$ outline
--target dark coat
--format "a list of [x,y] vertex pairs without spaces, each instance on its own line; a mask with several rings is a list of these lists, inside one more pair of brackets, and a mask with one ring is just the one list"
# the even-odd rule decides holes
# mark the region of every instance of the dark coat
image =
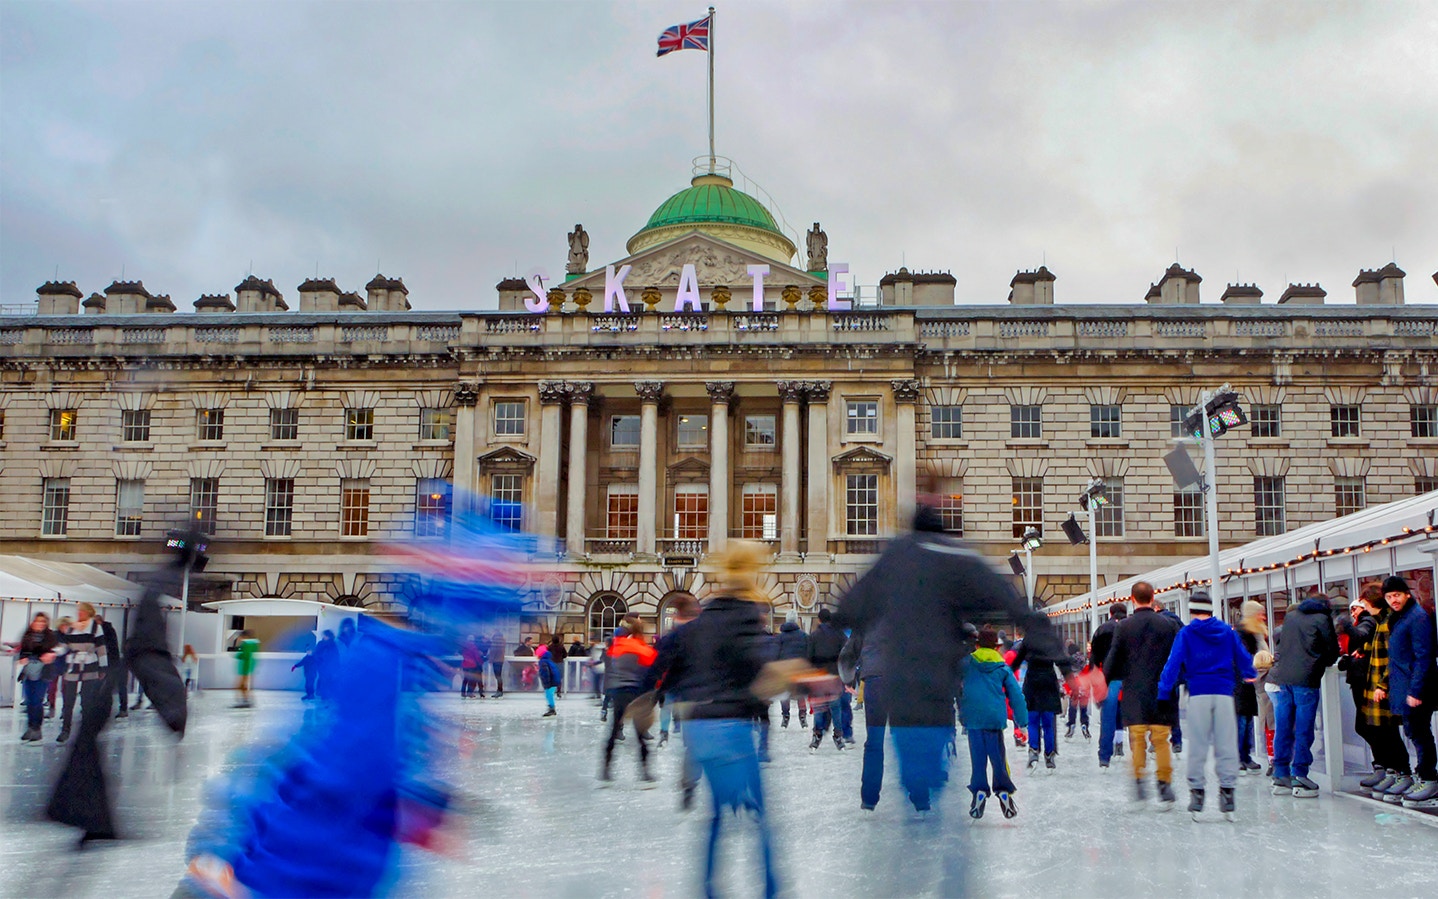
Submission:
[[1338,660],[1338,668],[1344,672],[1346,684],[1360,696],[1368,678],[1368,656],[1369,646],[1377,627],[1377,620],[1365,610],[1361,610],[1357,620],[1348,620],[1342,630],[1348,639],[1348,653]]
[[808,659],[814,667],[838,675],[838,660],[848,637],[831,622],[821,622],[809,637]]
[[[963,624],[1010,621],[1025,629],[1029,661],[1065,661],[1063,643],[1044,614],[1034,610],[1018,595],[1007,576],[1000,575],[983,556],[956,538],[938,533],[915,532],[891,540],[878,562],[842,597],[834,622],[869,635],[876,642],[884,662],[885,693],[888,697],[891,726],[953,726],[959,660],[971,650],[965,645]],[[879,633],[871,630],[881,620],[885,626]]]
[[539,661],[539,675],[541,684],[545,689],[562,687],[563,677],[563,670],[560,664],[555,660],[552,650]]
[[[1256,717],[1258,713],[1258,707],[1256,690],[1254,684],[1239,680],[1234,692],[1235,710],[1236,715],[1240,717]],[[1239,626],[1237,631],[1244,648],[1251,657],[1259,651],[1260,645],[1257,635]]]
[[[1030,713],[1062,712],[1062,687],[1056,664],[1050,661],[1041,661],[1029,658],[1029,643],[1026,639],[1020,643],[1010,667],[1017,672],[1024,663],[1029,662],[1023,685],[1023,694],[1027,708]],[[1071,663],[1067,659],[1061,664],[1066,676],[1069,672]]]
[[1146,725],[1171,726],[1177,723],[1177,702],[1159,700],[1159,680],[1180,629],[1176,623],[1150,608],[1140,607],[1118,626],[1104,668],[1105,678],[1110,681],[1122,681],[1120,703],[1121,715],[1125,723]]
[[655,678],[662,677],[666,689],[678,690],[690,705],[689,717],[699,719],[747,719],[764,711],[766,706],[749,689],[765,663],[765,642],[768,638],[754,604],[737,598],[720,596],[711,600],[697,618],[672,632],[675,640],[653,667],[665,669],[654,673]]
[[797,659],[808,659],[809,637],[796,622],[786,622],[781,626],[778,636],[779,653],[778,658],[782,660]]
[[1268,677],[1269,682],[1277,685],[1319,687],[1324,670],[1335,663],[1339,655],[1339,648],[1328,602],[1322,599],[1309,599],[1301,603],[1297,609],[1287,615],[1276,636],[1274,647],[1275,663]]
[[1411,710],[1406,701],[1407,696],[1413,696],[1431,705],[1438,700],[1438,673],[1435,674],[1433,623],[1427,612],[1411,597],[1402,611],[1392,613],[1388,646],[1388,703],[1395,714],[1408,714]]
[[1117,628],[1127,617],[1122,617],[1117,619],[1111,618],[1100,625],[1093,634],[1090,643],[1092,663],[1097,667],[1101,668],[1105,666]]

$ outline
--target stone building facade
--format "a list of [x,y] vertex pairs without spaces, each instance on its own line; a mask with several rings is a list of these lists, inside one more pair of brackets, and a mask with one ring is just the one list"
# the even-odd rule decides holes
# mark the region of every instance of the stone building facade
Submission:
[[[878,305],[834,309],[833,272],[791,267],[777,239],[736,241],[763,218],[705,226],[714,209],[670,198],[626,259],[592,271],[586,265],[546,291],[547,313],[522,311],[539,300],[522,281],[500,282],[498,312],[415,312],[401,280],[377,276],[361,296],[319,279],[301,285],[298,311],[269,283],[250,277],[229,295],[203,296],[188,315],[131,281],[87,298],[70,282],[40,287],[38,315],[0,318],[0,552],[87,561],[125,574],[155,564],[167,528],[190,522],[214,531],[213,562],[197,583],[195,600],[277,596],[402,609],[409,586],[375,551],[387,539],[443,539],[448,483],[521,504],[523,529],[556,538],[560,551],[538,561],[521,629],[602,638],[626,610],[663,622],[666,603],[679,591],[707,595],[703,556],[735,536],[768,542],[776,560],[764,583],[779,615],[791,608],[808,617],[841,591],[910,515],[917,494],[935,495],[949,525],[1001,564],[1026,526],[1040,527],[1048,543],[1035,555],[1040,602],[1088,589],[1087,548],[1066,543],[1059,528],[1092,478],[1104,478],[1113,499],[1098,521],[1099,575],[1107,583],[1207,549],[1198,495],[1176,491],[1162,460],[1180,433],[1174,422],[1208,388],[1232,384],[1254,423],[1218,441],[1221,541],[1232,545],[1438,486],[1438,306],[1405,305],[1397,267],[1359,273],[1356,305],[1329,305],[1303,284],[1285,302],[1265,305],[1252,285],[1230,285],[1219,303],[1199,303],[1199,276],[1176,265],[1133,303],[1057,306],[1048,269],[1016,274],[1007,305],[954,306],[952,275],[898,270],[880,282]],[[609,287],[627,266],[626,314]],[[697,310],[672,311],[686,291],[697,292]],[[768,268],[757,301],[751,268]]]

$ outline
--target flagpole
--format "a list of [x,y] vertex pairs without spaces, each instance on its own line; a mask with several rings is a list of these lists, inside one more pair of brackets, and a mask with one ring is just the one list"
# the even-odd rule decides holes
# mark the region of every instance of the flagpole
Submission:
[[714,175],[716,167],[714,131],[714,46],[715,8],[711,6],[709,10],[708,45],[708,103],[709,123],[709,173]]

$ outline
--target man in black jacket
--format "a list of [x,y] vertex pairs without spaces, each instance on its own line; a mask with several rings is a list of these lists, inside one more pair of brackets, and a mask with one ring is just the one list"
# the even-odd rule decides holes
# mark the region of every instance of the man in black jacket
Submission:
[[1044,614],[1030,608],[1006,578],[993,569],[984,557],[956,538],[943,533],[943,523],[933,509],[921,506],[915,516],[915,532],[893,539],[875,565],[856,582],[841,601],[835,623],[852,627],[874,641],[882,659],[888,717],[905,792],[917,810],[928,811],[932,795],[943,785],[942,757],[954,734],[954,682],[964,650],[963,624],[978,621],[1013,621],[1025,630],[1029,659],[1067,664],[1062,642]]
[[[808,659],[809,639],[798,623],[798,614],[791,609],[786,615],[786,619],[778,635],[778,660]],[[801,730],[808,727],[807,699],[801,698],[796,701]],[[790,699],[786,697],[780,701],[782,718],[781,726],[787,729],[790,719]]]
[[1104,667],[1105,678],[1112,684],[1123,683],[1120,711],[1128,732],[1135,780],[1135,799],[1141,803],[1146,797],[1145,777],[1148,749],[1151,744],[1156,761],[1158,799],[1162,810],[1171,809],[1176,799],[1171,787],[1172,768],[1170,752],[1171,729],[1177,722],[1177,702],[1159,700],[1159,680],[1181,627],[1155,610],[1153,586],[1141,581],[1132,588],[1135,613],[1117,626]]
[[1267,680],[1280,688],[1273,696],[1275,718],[1273,794],[1290,794],[1302,798],[1317,798],[1320,786],[1307,777],[1313,758],[1312,752],[1321,681],[1325,669],[1335,663],[1340,653],[1328,601],[1321,594],[1303,602],[1287,614],[1275,640],[1275,662]]
[[[1106,771],[1114,754],[1122,755],[1122,736],[1117,733],[1121,729],[1119,699],[1122,682],[1109,682],[1107,694],[1100,712],[1100,735],[1098,754],[1101,769]],[[1127,616],[1127,606],[1121,603],[1110,606],[1108,619],[1094,633],[1091,639],[1092,664],[1102,670],[1107,661],[1115,634],[1120,624]]]
[[[838,676],[838,660],[847,638],[843,631],[832,622],[833,615],[830,609],[822,608],[818,615],[819,623],[809,637],[808,660],[812,666],[833,675]],[[840,696],[814,712],[814,727],[810,745],[811,750],[817,749],[822,741],[824,732],[832,719],[833,735],[836,748],[841,750],[845,748],[842,732],[842,699],[847,696],[847,691],[841,691]]]

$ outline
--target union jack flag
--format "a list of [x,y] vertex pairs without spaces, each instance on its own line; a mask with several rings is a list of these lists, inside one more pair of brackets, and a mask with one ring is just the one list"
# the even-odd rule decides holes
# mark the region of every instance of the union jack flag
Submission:
[[702,19],[689,23],[669,27],[659,36],[657,56],[684,49],[697,49],[707,51],[709,47],[710,16],[706,16]]

